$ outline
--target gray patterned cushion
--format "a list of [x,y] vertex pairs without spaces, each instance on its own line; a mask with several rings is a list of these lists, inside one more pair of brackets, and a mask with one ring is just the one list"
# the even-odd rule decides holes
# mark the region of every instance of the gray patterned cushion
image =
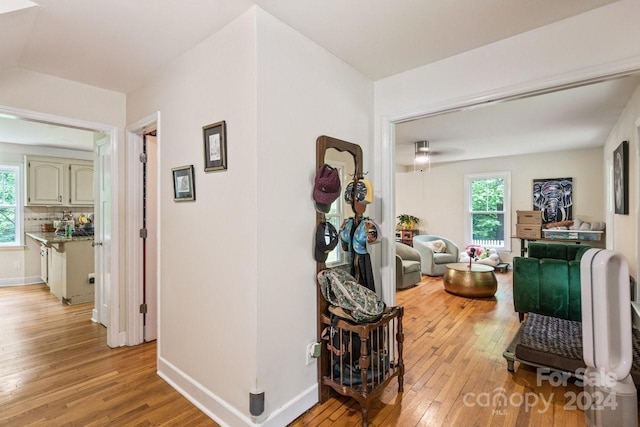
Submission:
[[[526,320],[521,326],[518,342],[515,348],[515,355],[521,360],[570,372],[575,372],[578,368],[587,366],[583,362],[582,328],[581,322],[556,318],[533,313],[529,313]],[[632,376],[637,385],[640,378],[640,331],[632,327],[633,361],[631,371]]]

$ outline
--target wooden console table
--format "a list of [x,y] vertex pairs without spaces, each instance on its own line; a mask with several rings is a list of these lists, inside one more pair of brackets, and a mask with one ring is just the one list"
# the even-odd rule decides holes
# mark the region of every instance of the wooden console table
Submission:
[[599,240],[577,239],[561,239],[541,238],[537,239],[514,236],[511,238],[520,240],[520,248],[521,256],[524,257],[527,252],[527,243],[533,241],[553,242],[566,243],[584,244],[589,245],[596,247],[600,247],[603,243]]

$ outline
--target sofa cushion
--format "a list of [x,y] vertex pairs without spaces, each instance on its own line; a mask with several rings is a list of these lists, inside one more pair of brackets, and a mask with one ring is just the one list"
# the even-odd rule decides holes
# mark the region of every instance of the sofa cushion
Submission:
[[434,263],[437,264],[454,263],[458,262],[455,255],[447,253],[434,253]]
[[403,272],[406,274],[407,273],[415,272],[419,272],[421,268],[421,266],[420,262],[408,260],[403,260],[402,263]]
[[591,249],[591,246],[579,244],[574,245],[569,245],[567,248],[567,260],[572,261],[580,261],[582,257],[587,250]]
[[538,259],[521,257],[515,257],[513,261],[513,294],[514,304],[516,311],[524,313],[530,311],[535,312],[539,311],[540,301],[540,264]]
[[547,258],[547,251],[546,244],[542,243],[530,242],[527,248],[527,253],[529,258],[535,258],[539,259],[543,258]]
[[560,260],[567,260],[567,245],[561,244],[546,244],[547,254],[544,258],[548,258]]
[[423,242],[425,246],[426,246],[431,249],[434,253],[440,253],[445,252],[447,248],[445,242],[439,239],[436,240]]
[[557,259],[542,259],[540,262],[540,279],[539,284],[540,288],[539,313],[560,318],[567,319],[568,317],[569,294],[568,290],[569,280],[568,262]]

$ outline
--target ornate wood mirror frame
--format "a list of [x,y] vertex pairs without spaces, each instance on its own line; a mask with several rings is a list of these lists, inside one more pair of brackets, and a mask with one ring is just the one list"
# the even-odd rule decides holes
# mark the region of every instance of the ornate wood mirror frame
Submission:
[[[355,168],[354,181],[364,178],[362,173],[363,161],[362,150],[360,146],[356,144],[322,135],[316,139],[316,171],[320,169],[325,163],[325,155],[328,149],[334,149],[341,152],[350,153],[353,157]],[[325,354],[325,350],[323,347],[318,363],[319,400],[323,402],[327,400],[331,391],[327,386],[322,386],[322,378],[329,374],[329,361]],[[321,337],[323,326],[321,319],[322,314],[327,312],[328,304],[321,292],[320,287],[317,285],[317,338],[318,342],[322,343]],[[326,218],[324,214],[316,211],[316,226]],[[325,263],[317,263],[317,268],[316,273],[318,273],[326,268]],[[354,227],[362,216],[354,213],[355,222]],[[346,183],[342,183],[342,189],[346,188]]]

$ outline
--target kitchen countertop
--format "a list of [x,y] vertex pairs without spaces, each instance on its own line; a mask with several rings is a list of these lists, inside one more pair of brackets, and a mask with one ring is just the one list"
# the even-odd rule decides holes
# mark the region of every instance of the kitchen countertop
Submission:
[[94,236],[77,236],[69,238],[66,238],[53,232],[27,232],[26,235],[37,241],[46,245],[46,246],[50,246],[53,244],[57,244],[74,242],[81,241],[94,240]]

